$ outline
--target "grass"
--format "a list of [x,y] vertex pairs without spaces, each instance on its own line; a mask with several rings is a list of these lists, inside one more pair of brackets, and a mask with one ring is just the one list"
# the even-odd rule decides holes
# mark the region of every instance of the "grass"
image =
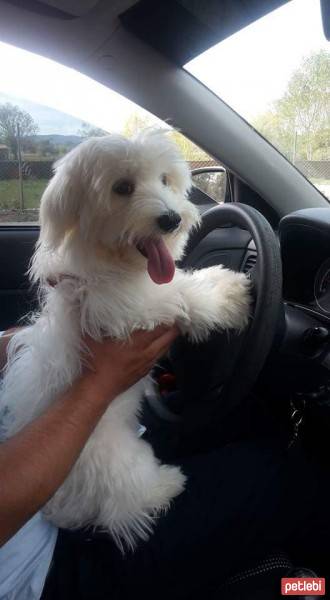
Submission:
[[[19,183],[17,179],[11,179],[9,180],[0,180],[0,210],[11,209],[20,209],[20,196]],[[48,182],[46,179],[37,179],[33,180],[23,180],[23,186],[24,208],[27,209],[35,209],[39,207],[41,196]]]
[[[19,183],[17,179],[12,179],[8,180],[0,180],[0,210],[20,210],[20,198]],[[41,196],[48,182],[46,179],[36,179],[32,180],[23,180],[24,209],[38,209],[39,207]],[[311,178],[311,180],[316,186],[321,185],[330,185],[330,179],[321,179]]]

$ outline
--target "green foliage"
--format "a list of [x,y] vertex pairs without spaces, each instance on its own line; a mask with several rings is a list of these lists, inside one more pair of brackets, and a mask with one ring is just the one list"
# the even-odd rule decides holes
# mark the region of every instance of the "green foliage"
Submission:
[[[147,128],[164,128],[164,123],[155,117],[141,110],[132,114],[127,121],[123,130],[123,134],[128,137],[131,137],[140,131]],[[169,134],[179,147],[185,159],[189,161],[205,161],[209,160],[209,156],[202,150],[194,144],[178,131],[171,129],[168,125],[167,130]]]
[[56,148],[58,156],[61,157],[63,156],[70,150],[75,146],[67,144],[59,144],[55,146],[57,147]]
[[87,139],[91,137],[102,137],[108,135],[109,135],[108,132],[103,129],[96,127],[93,126],[85,122],[82,122],[81,129],[77,130],[77,135],[81,136],[83,138]]
[[38,146],[38,154],[42,157],[49,157],[53,158],[57,156],[58,156],[59,152],[58,149],[51,140],[47,139],[39,141]]
[[210,157],[200,148],[188,139],[181,133],[179,131],[173,130],[170,134],[173,139],[179,147],[186,161],[209,161]]
[[22,143],[22,149],[24,146],[24,142],[28,142],[27,138],[33,135],[38,131],[38,127],[29,113],[21,109],[17,106],[9,103],[0,105],[0,142],[8,146],[14,158],[17,159],[17,136],[18,128],[19,126],[20,136]]
[[313,53],[304,59],[301,64],[293,73],[283,96],[274,103],[269,110],[255,119],[253,123],[254,127],[285,154],[291,160],[301,159],[310,160],[325,160],[330,158],[330,53],[324,50]]
[[161,127],[162,125],[161,121],[160,121],[151,115],[141,109],[141,110],[135,112],[130,115],[123,128],[123,135],[129,138],[134,136],[142,130],[148,128],[157,127]]
[[[17,179],[11,179],[9,180],[0,180],[0,210],[11,209],[19,209],[20,205],[19,196],[19,188]],[[43,192],[48,182],[46,179],[38,179],[34,180],[23,180],[24,203],[25,209],[32,209],[39,208],[40,200]]]

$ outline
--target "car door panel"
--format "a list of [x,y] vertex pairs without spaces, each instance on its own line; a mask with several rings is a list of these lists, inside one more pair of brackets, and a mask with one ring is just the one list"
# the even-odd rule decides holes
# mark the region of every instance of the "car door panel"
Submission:
[[39,234],[39,230],[38,226],[28,226],[2,225],[0,231],[0,330],[3,330],[16,324],[36,307],[37,301],[36,289],[31,284],[28,278],[27,273],[36,242]]

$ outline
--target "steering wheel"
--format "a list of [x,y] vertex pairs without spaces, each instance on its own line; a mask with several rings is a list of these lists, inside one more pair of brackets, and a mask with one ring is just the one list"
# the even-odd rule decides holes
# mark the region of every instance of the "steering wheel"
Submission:
[[251,276],[255,300],[253,312],[248,329],[241,334],[225,331],[212,334],[209,340],[203,344],[193,345],[181,337],[174,345],[171,351],[172,364],[177,378],[179,389],[183,399],[183,406],[181,415],[183,429],[192,437],[203,431],[205,436],[210,429],[220,434],[234,428],[235,415],[243,410],[246,399],[262,368],[273,343],[282,309],[282,270],[279,243],[268,221],[256,210],[248,205],[234,203],[220,205],[205,212],[202,217],[201,227],[192,233],[188,243],[185,258],[181,264],[182,268],[191,267],[190,256],[193,250],[206,235],[218,228],[237,227],[248,232],[255,244],[257,253],[257,260]]

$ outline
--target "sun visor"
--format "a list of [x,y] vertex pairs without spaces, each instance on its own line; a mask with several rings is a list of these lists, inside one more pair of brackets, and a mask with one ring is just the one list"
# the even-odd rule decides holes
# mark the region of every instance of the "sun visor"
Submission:
[[88,13],[98,4],[99,0],[5,0],[7,3],[37,14],[49,17],[53,17],[59,19],[71,19],[84,16]]
[[125,28],[177,64],[182,66],[209,48],[241,29],[287,2],[286,0],[226,0],[142,0],[121,14],[119,18]]

